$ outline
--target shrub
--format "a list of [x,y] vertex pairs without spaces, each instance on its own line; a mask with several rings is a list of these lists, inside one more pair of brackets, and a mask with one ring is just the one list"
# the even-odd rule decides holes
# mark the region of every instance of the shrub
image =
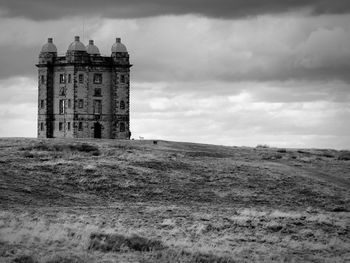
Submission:
[[260,144],[255,147],[257,148],[270,148],[268,145],[264,144]]
[[288,151],[286,149],[282,148],[280,149],[278,149],[277,152],[280,153],[285,153]]
[[237,261],[235,261],[229,257],[216,255],[212,253],[208,253],[196,252],[192,253],[181,249],[177,250],[173,249],[165,249],[167,250],[157,251],[152,253],[148,255],[143,259],[142,263],[175,263],[179,262],[184,263],[233,263]]
[[338,160],[342,160],[349,161],[350,159],[350,151],[341,151],[338,156]]
[[82,152],[94,152],[99,151],[98,147],[96,146],[85,143],[82,144],[75,145],[71,145],[70,147],[72,151],[73,150],[74,152],[74,150]]
[[31,152],[27,150],[23,153],[23,156],[26,158],[34,158],[34,154]]
[[63,256],[57,255],[52,258],[46,261],[45,263],[84,263],[86,262],[82,259],[76,256]]
[[17,257],[11,262],[18,263],[36,263],[39,262],[35,260],[32,256],[26,255],[21,255]]
[[121,235],[117,234],[113,234],[91,233],[90,238],[89,249],[98,250],[105,252],[118,252],[126,248],[131,250],[140,251],[147,251],[163,249],[164,245],[159,241],[155,240],[151,240],[146,238],[135,235],[128,237]]
[[33,158],[34,156],[30,151],[36,150],[37,151],[61,152],[65,151],[68,152],[83,152],[90,153],[95,156],[101,155],[100,154],[99,149],[97,146],[85,143],[79,144],[64,144],[60,143],[50,144],[41,142],[37,144],[32,146],[24,147],[20,148],[20,150],[25,151],[24,156],[28,158]]

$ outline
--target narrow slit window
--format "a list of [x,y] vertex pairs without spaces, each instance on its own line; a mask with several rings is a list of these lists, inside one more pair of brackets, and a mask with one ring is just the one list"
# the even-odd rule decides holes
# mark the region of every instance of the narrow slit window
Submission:
[[66,88],[65,87],[61,87],[59,93],[60,96],[65,96],[66,94]]
[[125,75],[121,75],[120,77],[120,81],[121,83],[125,83]]
[[83,83],[84,79],[84,75],[83,74],[79,74],[79,78],[78,76],[79,80],[79,83]]
[[59,100],[59,114],[64,114],[65,112],[65,100]]
[[120,109],[124,110],[125,108],[125,102],[122,100],[120,103]]
[[63,123],[61,122],[59,122],[59,131],[62,131],[63,129]]
[[125,132],[125,123],[123,122],[121,123],[120,124],[120,132]]
[[68,131],[72,130],[71,129],[71,123],[69,122],[68,121],[67,126]]
[[81,122],[79,122],[78,126],[78,130],[81,131],[83,130],[83,123]]
[[61,74],[60,73],[59,78],[60,83],[65,83],[65,74]]
[[78,103],[78,107],[80,108],[84,108],[83,107],[84,102],[83,99],[79,99]]

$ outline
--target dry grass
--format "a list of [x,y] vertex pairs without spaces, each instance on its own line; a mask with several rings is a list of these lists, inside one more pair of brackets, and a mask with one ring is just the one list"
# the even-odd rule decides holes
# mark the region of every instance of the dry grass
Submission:
[[0,139],[0,262],[31,261],[40,263],[55,262],[285,262],[346,262],[350,257],[349,245],[350,163],[340,157],[344,153],[331,150],[304,149],[300,150],[265,147],[248,148],[228,147],[159,141],[155,144],[151,141],[122,141],[50,140]]

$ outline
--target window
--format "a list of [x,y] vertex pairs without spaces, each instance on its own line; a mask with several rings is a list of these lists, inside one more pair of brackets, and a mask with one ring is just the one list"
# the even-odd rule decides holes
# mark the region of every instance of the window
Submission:
[[94,114],[101,114],[102,112],[102,107],[101,100],[94,100],[93,105],[93,110]]
[[71,129],[71,123],[69,122],[67,122],[67,128],[69,132]]
[[60,83],[65,83],[65,74],[61,74],[60,73],[59,78]]
[[123,122],[121,123],[120,124],[120,132],[125,132],[125,123]]
[[40,83],[43,84],[45,83],[45,77],[46,76],[42,75],[40,77]]
[[66,88],[65,87],[61,87],[59,93],[60,96],[65,96],[66,94]]
[[64,114],[65,112],[65,100],[59,100],[59,114]]
[[42,110],[45,106],[45,101],[44,100],[40,100],[40,107]]
[[42,121],[40,124],[40,130],[43,131],[44,129],[44,123]]
[[68,83],[71,83],[71,74],[69,74],[68,77]]
[[102,74],[98,73],[95,73],[93,77],[93,83],[97,84],[101,84],[102,82]]
[[125,108],[125,103],[126,102],[122,101],[120,103],[120,109],[124,110]]
[[83,130],[83,123],[81,122],[79,122],[78,126],[78,130],[81,131]]
[[95,88],[94,91],[94,96],[101,96],[101,88]]
[[80,108],[84,108],[83,107],[84,102],[83,99],[79,99],[78,103],[78,107]]
[[79,74],[79,83],[83,83],[84,79],[84,75],[83,74]]
[[120,81],[121,83],[125,83],[125,75],[121,75],[120,77]]
[[63,129],[63,123],[61,122],[59,122],[59,131],[62,131]]
[[71,106],[71,99],[68,99],[68,108],[71,108],[72,104]]

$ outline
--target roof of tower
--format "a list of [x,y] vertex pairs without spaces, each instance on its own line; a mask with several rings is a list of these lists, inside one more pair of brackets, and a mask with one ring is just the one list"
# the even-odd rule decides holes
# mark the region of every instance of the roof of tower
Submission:
[[116,38],[116,42],[113,45],[111,49],[112,53],[117,52],[127,52],[126,46],[125,45],[121,43],[121,39],[120,38]]
[[48,38],[48,42],[43,45],[41,51],[43,53],[57,53],[57,49],[55,45],[53,44],[53,40],[52,38]]
[[68,48],[68,51],[86,51],[86,49],[84,45],[80,40],[79,36],[75,36],[75,41],[70,44]]
[[94,41],[93,40],[89,40],[89,44],[86,47],[87,53],[91,55],[100,55],[99,49],[98,49],[96,45],[94,45]]

